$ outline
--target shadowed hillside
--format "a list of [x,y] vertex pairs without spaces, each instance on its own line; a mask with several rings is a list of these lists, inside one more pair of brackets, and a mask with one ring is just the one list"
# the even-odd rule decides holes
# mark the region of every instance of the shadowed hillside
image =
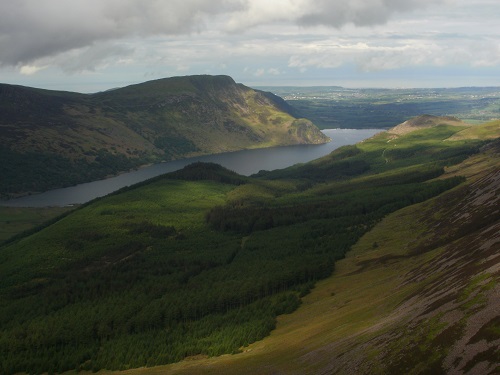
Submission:
[[130,169],[149,162],[252,148],[308,143],[323,143],[329,140],[311,122],[293,117],[293,110],[280,98],[272,94],[253,90],[235,82],[228,76],[190,76],[162,79],[89,95],[0,84],[0,157],[2,161],[0,172],[3,177],[0,183],[0,194],[16,194],[49,189],[89,181]]

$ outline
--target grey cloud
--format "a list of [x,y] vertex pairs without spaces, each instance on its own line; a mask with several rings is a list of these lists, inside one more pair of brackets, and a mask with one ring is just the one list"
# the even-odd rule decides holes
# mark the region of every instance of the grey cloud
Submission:
[[[224,31],[224,25],[232,24],[232,30],[245,30],[254,25],[284,22],[308,26],[323,25],[338,27],[350,23],[357,25],[372,25],[386,22],[394,13],[407,11],[446,0],[281,0],[277,3],[272,0],[77,0],[16,0],[12,1],[0,1],[0,66],[19,66],[43,62],[50,65],[50,59],[65,70],[74,71],[97,66],[99,62],[108,59],[114,54],[118,56],[132,52],[110,47],[106,52],[98,47],[106,43],[113,43],[121,39],[148,37],[154,35],[178,35],[207,30]],[[73,56],[80,56],[79,61]]]
[[232,0],[172,0],[168,1],[154,0],[44,0],[0,1],[0,65],[17,65],[29,63],[41,58],[88,46],[98,42],[137,36],[141,37],[159,34],[173,35],[187,33],[200,28],[207,16],[241,8],[241,2]]
[[337,0],[315,0],[313,8],[298,18],[298,23],[305,26],[322,25],[336,27],[340,27],[351,23],[357,26],[371,26],[385,23],[396,13],[401,12],[406,12],[425,7],[429,5],[442,3],[442,0],[381,0],[377,1],[371,0],[353,0],[349,1]]
[[68,73],[76,73],[84,71],[94,71],[110,62],[114,62],[118,58],[125,58],[133,53],[133,50],[125,46],[105,42],[103,43],[97,43],[85,48],[73,50],[66,54],[58,57],[59,64],[62,70]]

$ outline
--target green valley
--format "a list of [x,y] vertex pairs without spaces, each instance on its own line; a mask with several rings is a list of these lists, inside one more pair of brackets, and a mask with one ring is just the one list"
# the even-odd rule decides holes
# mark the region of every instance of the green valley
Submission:
[[[473,126],[448,117],[421,116],[354,146],[345,146],[314,162],[245,177],[213,164],[198,163],[136,185],[81,206],[38,231],[18,237],[0,247],[0,373],[58,373],[69,371],[127,370],[127,374],[160,373],[274,374],[332,373],[430,373],[481,367],[493,372],[498,358],[498,318],[494,301],[498,278],[498,178],[499,150],[497,121]],[[463,354],[471,343],[482,342],[470,358]]]

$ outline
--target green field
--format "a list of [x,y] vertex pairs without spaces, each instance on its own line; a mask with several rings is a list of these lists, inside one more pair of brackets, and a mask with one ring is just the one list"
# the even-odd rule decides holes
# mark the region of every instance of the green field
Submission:
[[[337,264],[358,241],[387,215],[407,206],[423,202],[463,183],[465,178],[453,175],[442,178],[446,170],[477,153],[487,142],[470,136],[454,141],[449,140],[467,128],[443,124],[400,136],[383,133],[355,146],[348,146],[310,163],[246,178],[212,164],[194,164],[184,169],[131,187],[85,205],[40,231],[0,247],[0,355],[1,373],[30,372],[61,372],[73,369],[91,371],[102,369],[117,370],[166,364],[195,356],[216,356],[226,353],[238,353],[250,344],[265,337],[276,327],[277,316],[294,312],[317,282],[330,276]],[[378,248],[377,239],[369,245]],[[398,302],[397,295],[388,308]]]

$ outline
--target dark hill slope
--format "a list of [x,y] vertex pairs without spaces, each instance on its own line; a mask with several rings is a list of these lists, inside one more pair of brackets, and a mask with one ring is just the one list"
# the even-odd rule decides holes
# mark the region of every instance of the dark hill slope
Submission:
[[323,143],[328,140],[311,122],[294,118],[290,107],[280,98],[271,94],[253,90],[235,82],[228,76],[190,76],[163,79],[89,95],[0,84],[0,156],[2,160],[0,194],[10,194],[39,191],[98,178],[149,162],[250,148],[307,143]]

